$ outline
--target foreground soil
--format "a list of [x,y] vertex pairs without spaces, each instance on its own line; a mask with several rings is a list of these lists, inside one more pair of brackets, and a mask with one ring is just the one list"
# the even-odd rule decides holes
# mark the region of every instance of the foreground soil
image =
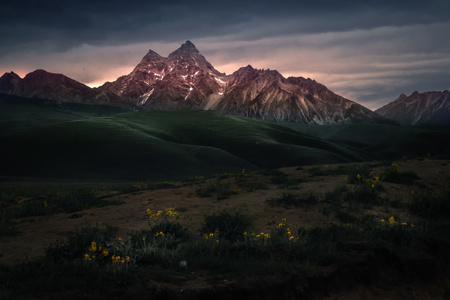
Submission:
[[[0,241],[0,264],[11,266],[40,258],[50,244],[74,231],[75,227],[84,223],[117,225],[120,229],[119,236],[126,238],[129,231],[148,228],[147,209],[158,210],[173,207],[182,212],[184,225],[192,232],[198,232],[205,215],[225,210],[245,212],[253,219],[255,232],[267,232],[284,217],[293,228],[323,226],[341,222],[332,214],[324,214],[321,204],[309,207],[273,207],[267,204],[267,200],[277,198],[286,190],[298,193],[323,193],[347,182],[347,174],[328,175],[339,165],[321,165],[301,168],[286,168],[273,172],[245,174],[239,177],[199,179],[182,182],[173,182],[174,187],[169,189],[149,190],[144,189],[131,193],[108,191],[111,199],[122,204],[97,208],[93,207],[74,213],[61,213],[40,217],[31,217],[16,219],[17,235],[2,237]],[[174,283],[151,282],[133,292],[134,299],[352,299],[450,299],[450,278],[447,269],[448,257],[438,260],[434,257],[418,257],[406,260],[400,260],[389,253],[383,251],[370,255],[361,252],[353,261],[343,265],[331,265],[323,267],[307,267],[295,274],[273,274],[243,282],[232,277],[212,277],[208,273],[184,271],[182,281]],[[392,198],[405,199],[414,191],[431,189],[436,193],[448,190],[450,179],[450,160],[410,160],[398,163],[401,172],[418,175],[416,179],[405,183],[383,183],[384,193]],[[417,222],[417,217],[391,207],[375,206],[369,213],[381,219],[388,215],[395,215],[412,223]],[[209,197],[199,196],[199,190],[212,184],[226,187],[234,192],[224,196],[214,192]],[[7,188],[16,185],[33,186],[37,182],[0,182],[0,187]],[[275,174],[285,174],[291,181],[289,187],[274,180]],[[373,174],[382,174],[385,166],[373,162]],[[87,299],[101,299],[102,295],[83,295]],[[116,300],[123,297],[119,291]],[[114,299],[114,295],[108,295],[108,299]]]

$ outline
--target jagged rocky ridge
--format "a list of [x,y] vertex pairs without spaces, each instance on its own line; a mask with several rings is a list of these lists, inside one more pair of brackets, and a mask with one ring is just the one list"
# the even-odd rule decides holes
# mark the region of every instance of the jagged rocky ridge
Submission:
[[377,113],[387,118],[394,120],[402,125],[418,125],[431,123],[450,126],[450,92],[447,90],[441,92],[439,91],[420,93],[416,91],[409,96],[402,94],[394,101],[376,110]]
[[212,110],[227,114],[238,115],[267,120],[300,122],[310,124],[332,124],[362,122],[385,122],[386,119],[357,103],[337,95],[321,84],[309,78],[295,77],[284,78],[280,73],[274,70],[258,70],[250,66],[244,67],[229,75],[220,72],[213,67],[189,40],[166,58],[150,50],[131,73],[93,89],[61,74],[54,74],[41,70],[34,71],[22,79],[11,71],[0,78],[0,92],[25,97],[32,97],[62,101],[106,103],[143,110],[172,109],[197,109]]

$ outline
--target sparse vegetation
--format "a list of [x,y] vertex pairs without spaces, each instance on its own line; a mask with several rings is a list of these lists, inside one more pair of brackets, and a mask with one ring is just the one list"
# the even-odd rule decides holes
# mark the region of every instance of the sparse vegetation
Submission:
[[[421,256],[445,264],[449,244],[450,228],[448,220],[448,192],[436,193],[423,188],[423,183],[414,188],[402,181],[384,183],[373,166],[369,172],[349,184],[342,173],[334,175],[316,175],[324,178],[298,182],[299,174],[312,176],[308,169],[271,173],[236,174],[231,176],[202,178],[184,185],[164,184],[153,185],[149,182],[126,183],[115,194],[112,190],[92,189],[74,190],[73,194],[52,192],[41,198],[34,198],[28,193],[4,193],[2,208],[2,234],[21,234],[14,231],[14,224],[32,216],[45,218],[50,214],[71,213],[73,208],[82,207],[80,213],[103,206],[102,200],[113,204],[122,203],[122,199],[129,199],[128,208],[150,198],[149,194],[158,192],[154,187],[181,189],[172,193],[169,201],[177,201],[176,206],[162,207],[165,202],[152,195],[148,209],[135,216],[136,220],[145,217],[147,226],[127,231],[115,225],[83,223],[48,246],[43,257],[15,266],[0,266],[0,273],[2,296],[6,299],[49,296],[88,295],[101,299],[111,297],[117,290],[127,297],[142,295],[174,294],[173,284],[187,289],[191,282],[197,280],[213,285],[225,282],[239,282],[238,287],[262,288],[266,283],[276,277],[281,287],[285,283],[281,278],[294,278],[298,281],[304,280],[300,275],[323,267],[338,272],[345,272],[344,265],[355,272],[359,272],[356,266],[361,266],[365,273],[373,268],[375,274],[383,271],[383,263],[387,258],[395,261],[399,269],[410,268],[409,261]],[[212,198],[229,193],[227,198],[217,201],[201,198],[208,185]],[[31,206],[25,209],[11,207],[27,202],[41,204],[44,208]],[[327,186],[326,177],[340,176],[337,182]],[[211,210],[198,207],[206,204],[223,208]],[[282,183],[272,181],[274,176],[283,177]],[[297,185],[285,186],[289,181],[297,181]],[[197,219],[191,224],[191,215],[197,215]],[[313,192],[305,188],[315,186]],[[83,203],[79,207],[70,203]],[[63,199],[69,203],[59,204]],[[28,287],[20,290],[19,285]]]
[[311,193],[296,194],[289,190],[284,189],[280,196],[276,198],[272,198],[265,201],[271,206],[282,206],[288,208],[292,206],[299,207],[306,207],[310,205],[318,204],[318,195]]

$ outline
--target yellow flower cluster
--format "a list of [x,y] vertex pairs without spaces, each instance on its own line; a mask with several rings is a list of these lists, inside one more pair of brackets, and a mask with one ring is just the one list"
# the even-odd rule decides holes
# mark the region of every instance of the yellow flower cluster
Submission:
[[366,179],[364,178],[359,174],[358,173],[356,177],[359,182],[371,185],[372,188],[375,188],[376,182],[377,184],[380,180],[380,178],[379,176],[375,176],[374,179]]
[[88,247],[88,252],[92,252],[92,254],[86,253],[84,256],[84,260],[89,261],[90,261],[93,259],[95,259],[96,255],[95,255],[97,252],[103,254],[105,257],[109,255],[109,254],[108,250],[104,249],[102,251],[102,247],[97,245],[97,242],[93,241],[92,241],[89,248]]
[[112,256],[111,259],[113,263],[129,263],[131,259],[129,256],[123,257],[122,258],[119,256]]
[[97,249],[97,244],[94,240],[92,243],[91,241],[91,245],[88,250],[88,251],[92,252],[96,252],[98,248],[99,251],[101,251],[101,247],[98,247]]
[[162,231],[160,232],[155,234],[155,237],[159,237],[158,236],[164,237],[165,236],[163,232]]
[[[397,225],[398,223],[392,215],[388,220],[389,221],[385,222],[387,221],[384,219],[379,220],[383,223],[386,223],[394,225]],[[400,223],[401,226],[408,226],[408,223],[404,222]],[[409,225],[412,227],[414,227],[414,225],[412,224]]]
[[217,230],[213,233],[205,234],[203,235],[206,240],[214,239],[217,244],[220,242],[219,235],[219,231]]
[[195,180],[202,180],[206,178],[203,176],[196,176],[198,175],[192,177],[194,181]]
[[84,259],[86,261],[92,261],[90,260],[95,259],[95,255],[90,256],[90,255],[86,253]]
[[139,190],[148,188],[148,185],[144,183],[140,182],[136,182],[133,186],[134,189]]
[[101,193],[100,192],[94,189],[91,189],[90,194],[95,195],[93,196],[97,196]]
[[229,191],[233,194],[238,194],[242,192],[242,189],[238,188],[234,188]]
[[156,221],[161,218],[176,220],[179,216],[175,208],[166,208],[165,211],[159,210],[155,212],[149,209],[146,210],[146,213],[149,219],[149,221]]
[[398,164],[394,162],[394,163],[391,164],[390,171],[391,173],[398,174],[399,172],[399,166]]
[[290,228],[287,226],[286,221],[288,221],[284,218],[280,221],[282,222],[278,224],[277,228],[280,229],[285,229],[286,231],[287,236],[289,236],[289,240],[292,241],[297,240],[300,238],[295,238],[292,233]]
[[211,177],[215,177],[224,178],[231,177],[235,176],[235,173],[225,172],[221,174],[216,173],[216,174],[211,175]]
[[256,235],[256,239],[270,239],[271,237],[269,233],[267,233],[261,232],[260,234]]

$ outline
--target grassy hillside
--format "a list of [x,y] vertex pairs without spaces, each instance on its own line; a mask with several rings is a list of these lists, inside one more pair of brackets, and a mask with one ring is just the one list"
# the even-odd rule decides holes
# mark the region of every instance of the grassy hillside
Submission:
[[58,123],[51,125],[33,127],[12,133],[5,137],[1,153],[3,159],[1,165],[2,175],[13,176],[84,178],[94,178],[165,179],[222,172],[240,172],[243,168],[249,170],[308,164],[347,162],[361,159],[357,154],[344,148],[275,124],[239,117],[222,115],[205,111],[150,111],[118,114],[106,117],[89,118]]
[[125,110],[117,107],[102,105],[91,105],[71,103],[59,103],[55,101],[47,100],[25,98],[3,94],[0,94],[0,137],[23,130],[39,126],[49,125],[67,121],[78,120],[95,117],[104,116],[125,112]]
[[446,127],[428,128],[423,127],[403,126],[379,124],[347,124],[328,126],[309,125],[290,123],[281,123],[285,126],[306,134],[328,141],[335,143],[358,152],[364,156],[366,160],[383,159],[397,159],[405,156],[409,157],[428,156],[447,157],[450,153],[450,128]]

